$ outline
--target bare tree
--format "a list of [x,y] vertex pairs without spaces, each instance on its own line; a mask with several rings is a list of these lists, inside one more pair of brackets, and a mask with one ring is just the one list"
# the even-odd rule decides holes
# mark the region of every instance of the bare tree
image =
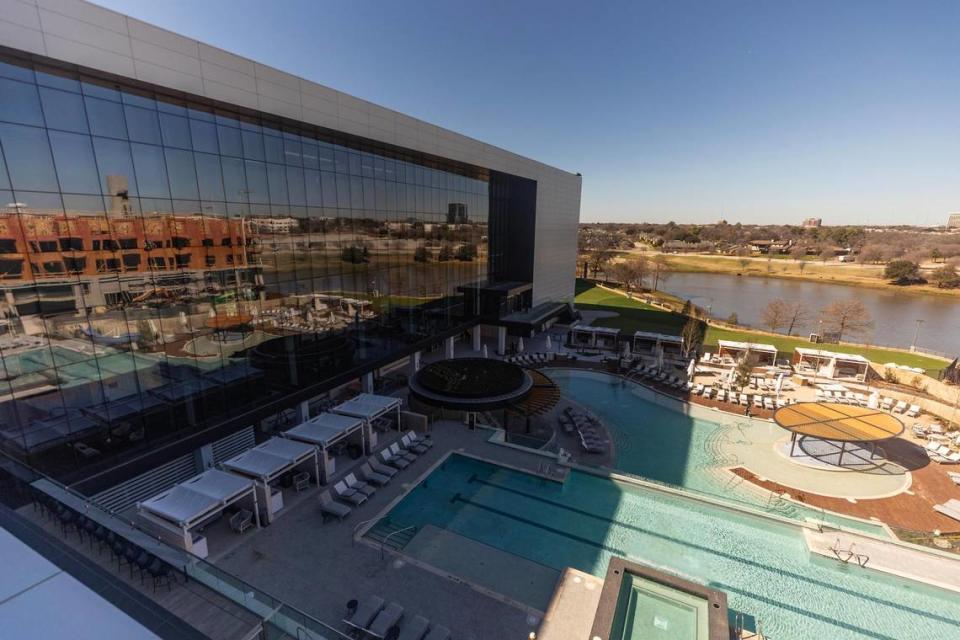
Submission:
[[823,309],[822,316],[824,326],[830,331],[837,334],[838,341],[843,339],[844,334],[857,336],[865,333],[873,328],[873,321],[865,305],[857,299],[851,299],[840,301],[835,301]]
[[621,281],[626,287],[628,291],[635,287],[639,289],[643,288],[643,283],[650,274],[650,262],[645,256],[639,255],[622,261],[616,264]]
[[668,259],[662,254],[658,254],[649,260],[650,267],[654,281],[652,287],[654,291],[658,290],[659,282],[666,282],[670,276]]
[[825,245],[821,247],[819,256],[821,261],[825,263],[831,259],[836,255],[834,248],[828,245]]
[[616,253],[610,248],[602,247],[591,251],[589,258],[589,265],[595,279],[598,273],[602,271],[605,273],[607,266],[613,258]]
[[794,329],[809,322],[810,314],[802,302],[791,302],[781,299],[775,299],[766,306],[762,313],[762,321],[770,330],[775,332],[783,327],[787,328],[787,335],[792,335]]
[[740,257],[739,261],[741,268],[745,270],[749,266],[750,262],[750,257],[751,253],[749,249],[745,247],[742,247],[737,250],[736,254]]
[[689,317],[682,330],[681,336],[683,340],[682,350],[685,358],[698,352],[704,340],[706,329],[706,323],[691,316]]

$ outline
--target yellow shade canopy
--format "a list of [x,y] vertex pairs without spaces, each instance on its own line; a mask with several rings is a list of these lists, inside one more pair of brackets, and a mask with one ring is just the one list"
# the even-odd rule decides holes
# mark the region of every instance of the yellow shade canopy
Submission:
[[805,402],[786,406],[779,409],[774,413],[774,419],[779,426],[798,435],[839,442],[874,442],[899,436],[904,430],[904,425],[899,419],[878,409],[832,403]]

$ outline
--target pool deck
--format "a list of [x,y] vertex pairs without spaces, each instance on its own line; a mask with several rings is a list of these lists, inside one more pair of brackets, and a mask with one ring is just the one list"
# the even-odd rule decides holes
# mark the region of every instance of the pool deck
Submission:
[[323,521],[315,500],[317,489],[312,487],[310,497],[284,510],[272,525],[245,535],[242,542],[214,559],[215,564],[334,627],[347,631],[342,621],[348,599],[374,595],[399,603],[410,617],[419,614],[452,630],[455,638],[490,639],[525,638],[540,625],[543,612],[471,585],[468,576],[450,574],[385,548],[384,552],[368,540],[355,541],[355,530],[384,513],[452,450],[489,459],[539,475],[546,458],[520,449],[489,443],[490,430],[469,431],[461,422],[435,422],[432,431],[435,446],[342,521]]
[[604,580],[572,568],[567,568],[561,575],[537,636],[537,640],[582,640],[589,638],[601,596]]

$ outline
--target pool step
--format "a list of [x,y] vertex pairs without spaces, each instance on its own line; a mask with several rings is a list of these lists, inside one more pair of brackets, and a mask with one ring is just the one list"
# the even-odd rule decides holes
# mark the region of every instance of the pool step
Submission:
[[408,527],[386,520],[379,522],[366,533],[366,537],[391,549],[398,551],[402,550],[418,532],[418,527]]

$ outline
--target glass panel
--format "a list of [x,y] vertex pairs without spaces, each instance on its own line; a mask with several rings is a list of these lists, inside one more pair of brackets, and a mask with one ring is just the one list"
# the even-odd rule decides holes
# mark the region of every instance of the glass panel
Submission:
[[60,189],[66,193],[93,194],[99,193],[99,181],[90,137],[86,135],[56,131],[50,131],[50,141],[59,180]]
[[285,160],[284,155],[283,140],[280,138],[268,135],[264,135],[263,138],[265,153],[265,158],[268,162],[277,163],[284,163]]
[[244,164],[246,172],[247,186],[247,197],[251,203],[266,204],[270,203],[267,178],[266,167],[264,163],[247,160]]
[[87,133],[89,130],[82,97],[78,94],[42,87],[39,89],[43,108],[44,116],[48,127],[81,133]]
[[162,137],[164,145],[186,149],[191,149],[190,127],[186,118],[166,113],[160,113],[159,115]]
[[200,194],[200,198],[204,200],[224,200],[224,192],[223,177],[221,172],[220,157],[209,154],[196,153],[195,157]]
[[288,204],[288,197],[285,167],[273,164],[267,164],[268,176],[268,182],[270,197],[271,204]]
[[126,139],[127,133],[123,109],[120,104],[88,96],[84,99],[91,132],[96,135]]
[[8,122],[39,126],[44,126],[43,118],[36,85],[11,80],[4,78],[0,78],[0,120]]
[[224,190],[226,196],[226,200],[233,202],[248,202],[248,193],[245,174],[244,160],[230,158],[221,158],[221,163],[223,172]]
[[130,197],[138,195],[129,143],[123,141],[94,137],[93,142],[97,164],[100,174],[100,185],[103,194],[111,195],[118,191],[127,190]]
[[[0,151],[0,189],[8,190],[11,188],[5,163],[3,153],[1,148]],[[6,204],[5,202],[2,204]]]
[[46,133],[43,129],[12,124],[0,123],[0,144],[7,162],[11,181],[14,189],[50,191],[58,191],[57,181]]
[[164,157],[162,148],[157,146],[132,143],[131,148],[139,192],[142,197],[169,198],[170,194]]
[[216,124],[191,119],[189,122],[193,148],[197,151],[212,153],[219,153],[219,148]]
[[235,128],[222,125],[217,125],[220,154],[238,157],[243,157],[243,148],[240,136],[240,130]]
[[190,199],[199,199],[197,176],[193,160],[193,152],[169,148],[164,150],[165,154],[171,194],[173,198]]
[[157,112],[154,111],[127,105],[124,109],[129,136],[130,140],[140,142],[155,144],[161,144],[161,138]]
[[265,159],[263,147],[263,136],[258,132],[243,130],[241,132],[243,150],[243,154],[245,158],[262,161]]

